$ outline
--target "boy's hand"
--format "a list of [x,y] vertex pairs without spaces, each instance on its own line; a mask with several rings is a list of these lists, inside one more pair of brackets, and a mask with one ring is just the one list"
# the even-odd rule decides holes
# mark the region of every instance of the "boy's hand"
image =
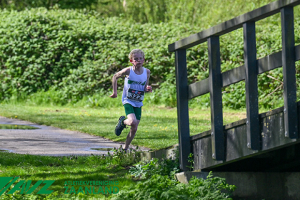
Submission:
[[145,91],[148,92],[152,92],[152,87],[148,85],[147,86]]
[[118,96],[116,95],[118,94],[114,93],[108,97],[112,97],[110,98],[116,98]]

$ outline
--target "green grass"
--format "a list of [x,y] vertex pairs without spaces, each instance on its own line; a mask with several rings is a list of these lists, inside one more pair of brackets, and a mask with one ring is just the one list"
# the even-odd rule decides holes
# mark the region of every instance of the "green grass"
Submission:
[[38,129],[38,128],[30,126],[22,125],[18,125],[4,124],[0,124],[0,129]]
[[[81,199],[96,198],[105,199],[109,198],[113,195],[111,194],[102,195],[104,194],[65,194],[66,190],[65,183],[69,181],[118,181],[117,186],[120,192],[123,187],[135,184],[130,175],[128,175],[128,166],[138,161],[128,159],[125,156],[120,159],[110,156],[79,156],[57,157],[43,156],[23,155],[13,154],[15,153],[0,152],[0,171],[1,177],[20,177],[13,186],[21,180],[26,180],[24,181],[32,180],[31,186],[35,184],[39,180],[55,180],[55,182],[50,186],[48,190],[53,190],[52,194],[44,195],[38,195],[36,194],[40,187],[31,194],[21,195],[19,190],[12,195],[6,194],[10,189],[5,192],[5,194],[1,195],[0,199],[25,199],[36,198],[40,199],[44,198],[51,199],[56,199],[61,198],[68,199],[77,197]],[[71,187],[70,185],[66,193],[70,193]],[[74,186],[77,193],[79,186]],[[96,192],[100,186],[96,186]],[[123,155],[119,154],[119,158]]]
[[[33,194],[21,195],[18,191],[12,195],[1,195],[0,199],[94,199],[109,199],[114,195],[110,194],[65,194],[65,181],[119,181],[119,191],[137,184],[128,173],[128,168],[138,161],[122,157],[122,155],[118,154],[106,158],[102,156],[84,156],[54,157],[44,156],[22,155],[4,152],[0,152],[0,171],[1,177],[20,177],[19,180],[32,180],[34,184],[37,180],[56,180],[48,190],[53,190],[52,194],[48,195],[36,195],[37,189]],[[124,109],[120,106],[104,108],[102,107],[93,108],[87,107],[61,106],[37,105],[28,102],[18,103],[12,101],[11,103],[0,103],[0,116],[31,121],[40,124],[49,125],[66,129],[79,131],[108,138],[117,141],[125,141],[127,133],[117,137],[114,133],[114,128],[117,120],[120,115],[124,115]],[[178,143],[177,122],[177,109],[157,106],[151,106],[147,104],[143,108],[142,119],[136,136],[133,141],[132,145],[144,146],[154,149],[158,149],[170,146]],[[200,109],[193,105],[189,112],[191,136],[210,129],[210,109]],[[224,124],[245,118],[245,111],[230,110],[224,109]],[[74,186],[77,192],[80,186]],[[66,192],[71,192],[69,188]]]
[[[0,116],[20,119],[51,126],[58,127],[64,129],[73,130],[107,138],[116,141],[125,141],[129,129],[125,129],[123,133],[118,137],[113,132],[119,116],[124,115],[124,108],[120,106],[112,108],[91,108],[59,106],[49,106],[28,105],[19,103],[17,104],[6,104],[2,103],[0,106]],[[148,147],[152,149],[161,149],[178,143],[177,118],[177,109],[157,106],[151,106],[147,103],[142,110],[142,116],[137,133],[132,143],[134,145]],[[189,113],[190,121],[190,129],[191,135],[194,135],[210,129],[210,109],[204,109],[192,108]],[[246,117],[245,111],[229,110],[224,110],[224,125]]]

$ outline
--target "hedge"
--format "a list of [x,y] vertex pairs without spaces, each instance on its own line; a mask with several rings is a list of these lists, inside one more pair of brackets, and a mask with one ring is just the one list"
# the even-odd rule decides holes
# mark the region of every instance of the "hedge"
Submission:
[[[146,61],[145,66],[151,70],[151,76],[150,83],[159,86],[151,98],[157,103],[164,103],[170,106],[176,106],[174,53],[168,53],[168,45],[180,39],[202,30],[202,28],[182,23],[162,23],[154,24],[148,23],[142,24],[115,17],[111,18],[103,18],[94,11],[67,10],[38,8],[18,12],[4,10],[0,12],[0,58],[1,66],[0,77],[1,81],[0,90],[0,100],[7,100],[14,95],[23,94],[31,94],[42,91],[55,90],[59,95],[62,102],[77,101],[88,95],[92,95],[104,91],[111,91],[111,79],[113,74],[122,68],[130,66],[128,59],[128,53],[135,48],[140,48],[144,50],[146,55]],[[281,33],[279,20],[280,16],[276,15],[267,21],[262,21],[257,24],[257,59],[272,53],[281,50]],[[241,29],[221,37],[221,53],[222,71],[234,68],[243,64],[243,38]],[[262,106],[269,107],[282,102],[282,73],[280,68],[259,76],[259,101]],[[202,44],[187,50],[188,83],[201,80],[208,77],[208,53],[206,44]],[[234,108],[245,107],[245,96],[244,81],[228,87],[223,90],[223,106]],[[296,17],[295,22],[296,44],[299,44],[299,29],[300,19]],[[205,106],[209,104],[208,97],[193,101],[199,101]],[[299,80],[299,66],[297,62],[297,80]],[[119,81],[119,88],[124,84]]]

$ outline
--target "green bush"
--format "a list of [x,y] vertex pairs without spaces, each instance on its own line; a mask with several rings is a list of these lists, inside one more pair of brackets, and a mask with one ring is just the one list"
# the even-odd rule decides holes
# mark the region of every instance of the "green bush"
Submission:
[[[175,62],[174,53],[168,53],[168,45],[180,39],[202,30],[204,26],[194,26],[182,23],[170,22],[153,24],[149,23],[143,24],[125,20],[121,18],[103,18],[93,11],[79,10],[64,10],[55,8],[50,10],[39,8],[19,12],[3,10],[0,13],[0,77],[1,81],[0,88],[0,101],[13,97],[19,99],[25,99],[36,93],[51,91],[55,91],[55,100],[50,99],[46,102],[57,104],[75,103],[84,99],[88,99],[98,94],[105,94],[111,91],[111,79],[114,73],[130,65],[127,56],[131,49],[140,48],[144,50],[146,54],[145,66],[151,70],[150,84],[154,84],[159,87],[144,100],[150,103],[165,104],[169,106],[176,106]],[[257,46],[257,59],[270,54],[281,50],[281,34],[279,18],[278,14],[265,20],[259,21],[256,26]],[[280,68],[258,76],[259,94],[259,100],[260,106],[267,107],[281,106],[282,102],[282,73]],[[242,29],[220,37],[222,72],[243,65],[243,38]],[[207,46],[205,43],[187,50],[188,83],[191,83],[208,78],[208,55]],[[245,92],[244,83],[240,82],[223,89],[223,106],[233,108],[245,107]],[[295,13],[295,28],[296,44],[300,43],[299,35],[300,19],[296,8]],[[193,101],[199,106],[209,106],[209,98],[205,97]],[[89,104],[91,106],[99,106],[98,99]],[[297,61],[297,81],[300,77],[299,72],[300,66]],[[122,89],[123,82],[119,80],[118,85]]]
[[230,199],[230,194],[235,190],[235,186],[227,184],[224,178],[212,177],[212,173],[210,173],[206,180],[193,177],[188,184],[179,183],[179,182],[166,176],[155,174],[149,179],[143,182],[140,182],[133,186],[125,188],[121,191],[115,197],[111,198],[115,200],[124,199],[136,199],[145,200],[154,199],[152,200],[158,199],[162,200],[173,199],[206,200],[215,199],[213,200]]
[[[193,177],[188,184],[179,183],[174,176],[180,171],[179,166],[178,154],[175,160],[167,159],[160,159],[154,158],[149,161],[143,161],[138,163],[129,169],[129,173],[136,178],[143,180],[133,187],[127,187],[112,199],[146,199],[180,199],[178,198],[194,200],[195,199],[227,199],[235,189],[235,185],[228,185],[224,178],[213,177],[211,171],[206,180]],[[192,159],[192,153],[189,157],[190,162]],[[193,160],[190,167],[192,168],[193,164]]]
[[129,169],[129,173],[133,176],[140,179],[150,178],[152,176],[156,174],[167,176],[172,179],[174,177],[175,173],[179,172],[179,162],[178,157],[176,160],[166,159],[159,160],[156,158],[152,158],[150,161],[146,162],[142,162],[137,164]]
[[15,12],[1,11],[1,18],[0,31],[1,39],[0,43],[1,55],[1,70],[4,77],[4,81],[1,89],[2,97],[9,97],[12,93],[17,92],[33,93],[42,90],[48,90],[53,85],[60,82],[64,77],[68,75],[70,70],[78,67],[81,63],[86,50],[90,47],[90,40],[87,41],[83,34],[74,30],[74,26],[71,26],[71,22],[67,23],[66,20],[70,18],[78,17],[77,13],[65,12],[60,14],[66,16],[62,20],[60,15],[55,15],[47,16],[48,11],[44,9],[37,9],[31,11]]
[[[129,66],[128,58],[127,56],[131,49],[139,47],[146,51],[146,65],[152,72],[151,81],[156,83],[165,81],[165,75],[169,73],[169,69],[173,68],[174,56],[167,52],[167,44],[178,39],[182,31],[189,35],[192,29],[183,24],[172,29],[172,24],[143,25],[122,21],[117,18],[104,19],[91,12],[87,13],[79,11],[61,10],[32,9],[20,12],[12,11],[1,11],[0,16],[1,20],[0,27],[0,42],[1,76],[3,80],[0,87],[1,99],[9,98],[14,94],[24,93],[29,94],[39,91],[46,91],[52,87],[61,92],[62,100],[80,100],[83,96],[93,94],[103,90],[108,90],[111,86],[111,78],[114,73],[123,68]],[[119,82],[120,87],[123,84]]]

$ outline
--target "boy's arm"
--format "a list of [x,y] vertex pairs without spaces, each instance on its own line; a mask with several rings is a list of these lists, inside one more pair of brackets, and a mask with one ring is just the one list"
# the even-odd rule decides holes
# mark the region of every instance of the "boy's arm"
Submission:
[[149,69],[147,69],[147,80],[144,91],[148,92],[152,92],[152,88],[149,84],[148,86],[149,82],[150,74],[151,73]]
[[130,67],[126,68],[125,68],[115,74],[114,75],[112,79],[113,93],[114,94],[110,95],[110,97],[115,98],[117,97],[117,79],[118,79],[127,75],[129,75],[130,71]]

